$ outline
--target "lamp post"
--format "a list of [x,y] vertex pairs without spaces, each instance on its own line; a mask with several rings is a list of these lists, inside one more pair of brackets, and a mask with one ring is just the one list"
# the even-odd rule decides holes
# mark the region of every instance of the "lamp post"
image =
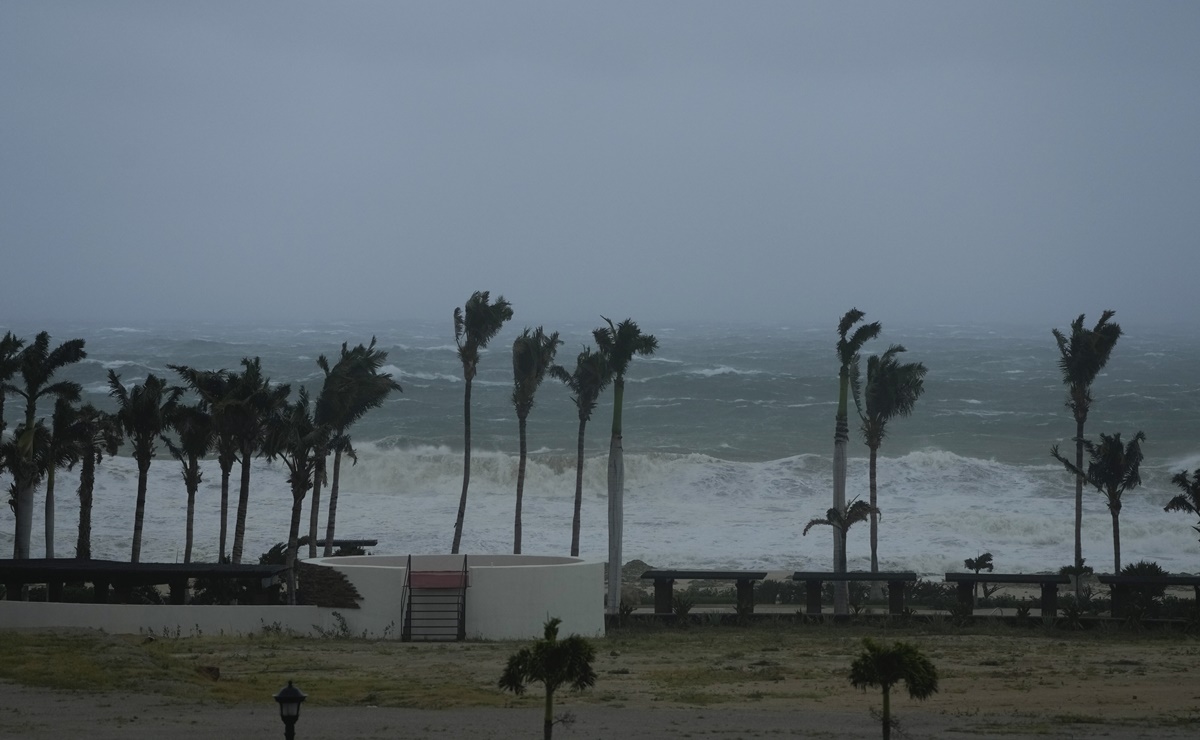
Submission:
[[294,740],[295,736],[294,727],[299,717],[301,705],[306,698],[306,694],[294,686],[289,679],[287,686],[281,689],[274,697],[275,701],[279,704],[281,718],[285,726],[285,740]]

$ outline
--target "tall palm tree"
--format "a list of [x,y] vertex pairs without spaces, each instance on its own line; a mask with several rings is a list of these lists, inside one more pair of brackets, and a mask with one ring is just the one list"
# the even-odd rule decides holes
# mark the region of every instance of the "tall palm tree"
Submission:
[[572,524],[571,557],[577,557],[579,553],[584,460],[584,446],[586,426],[596,406],[598,398],[612,378],[604,355],[586,346],[577,358],[574,371],[569,373],[561,366],[555,365],[548,370],[552,376],[565,384],[573,394],[571,401],[576,405],[579,421],[579,428],[577,438],[577,458],[574,507]]
[[199,462],[212,448],[215,438],[213,419],[202,404],[177,406],[171,425],[178,437],[178,443],[164,437],[169,453],[181,464],[181,473],[187,496],[187,506],[185,536],[184,563],[191,563],[194,540],[194,520],[196,495],[202,478]]
[[228,504],[232,469],[237,460],[239,445],[236,426],[237,414],[226,413],[226,409],[231,409],[236,389],[227,370],[211,371],[201,370],[179,365],[168,365],[201,400],[201,407],[208,412],[212,420],[214,437],[213,444],[221,474],[219,541],[217,562],[227,559]]
[[7,428],[4,416],[4,405],[8,390],[8,384],[13,375],[20,369],[21,364],[20,351],[25,343],[23,339],[17,337],[9,331],[0,340],[0,439],[3,439],[3,432]]
[[635,355],[650,356],[658,349],[657,339],[653,335],[643,334],[637,324],[628,318],[615,326],[611,320],[601,316],[608,326],[593,330],[593,336],[611,374],[614,391],[613,402],[613,417],[607,475],[609,503],[608,511],[609,521],[608,599],[606,606],[608,613],[615,614],[619,612],[622,580],[623,503],[624,481],[622,414],[626,370]]
[[1064,465],[1068,471],[1092,485],[1105,496],[1112,520],[1114,551],[1114,574],[1121,574],[1119,515],[1122,507],[1121,498],[1123,493],[1140,485],[1140,464],[1143,459],[1141,444],[1146,439],[1144,433],[1140,431],[1124,446],[1119,433],[1112,435],[1100,434],[1100,444],[1083,439],[1083,446],[1089,457],[1089,465],[1085,471],[1058,453],[1057,444],[1052,450],[1052,455]]
[[46,461],[44,514],[45,536],[45,557],[52,560],[55,556],[55,491],[56,473],[59,468],[71,467],[81,459],[83,441],[77,422],[80,411],[73,402],[65,398],[57,398],[51,418],[49,444]]
[[465,384],[464,399],[464,463],[462,491],[453,535],[452,554],[458,554],[460,549],[471,469],[471,401],[472,383],[477,371],[480,350],[484,349],[513,315],[512,307],[501,295],[491,304],[489,291],[476,291],[463,307],[454,308],[454,329],[459,358],[462,364]]
[[[32,523],[32,513],[34,492],[41,479],[40,465],[36,463],[36,458],[42,458],[44,463],[47,450],[38,451],[39,426],[36,422],[37,406],[40,400],[61,398],[78,402],[81,392],[80,384],[72,381],[53,381],[54,375],[63,368],[86,358],[83,339],[69,339],[51,350],[49,333],[41,332],[19,354],[19,372],[21,383],[5,382],[0,390],[0,394],[11,393],[25,400],[24,424],[17,430],[15,454],[22,457],[21,461],[14,460],[10,470],[14,471],[14,502],[16,517],[14,548],[17,558],[28,558]],[[49,430],[42,424],[41,428],[48,436]]]
[[[1066,405],[1071,411],[1076,423],[1075,439],[1076,443],[1075,467],[1082,470],[1084,453],[1084,428],[1093,398],[1091,392],[1092,383],[1106,364],[1113,348],[1121,335],[1120,325],[1110,322],[1116,311],[1105,310],[1093,329],[1084,327],[1085,316],[1081,313],[1070,326],[1070,334],[1066,335],[1056,328],[1052,330],[1060,355],[1058,363],[1063,382],[1067,387],[1068,395]],[[1077,476],[1075,494],[1074,551],[1076,571],[1082,572],[1084,560],[1082,552],[1082,521],[1083,479]],[[1077,578],[1076,595],[1080,595],[1081,581]]]
[[261,451],[271,460],[281,459],[288,470],[288,479],[293,499],[286,558],[288,573],[288,604],[296,604],[296,585],[295,568],[299,539],[299,531],[304,499],[313,482],[317,458],[325,450],[329,429],[316,423],[311,411],[307,390],[302,387],[295,402],[284,405],[266,419]]
[[150,373],[141,384],[135,384],[128,389],[121,383],[119,375],[111,369],[108,374],[110,394],[117,402],[116,417],[128,439],[133,443],[133,454],[138,466],[138,481],[131,555],[131,562],[140,563],[140,556],[149,468],[156,452],[156,442],[171,425],[182,389],[177,387],[168,387],[165,380]]
[[392,391],[402,392],[401,386],[387,373],[380,372],[388,357],[387,352],[376,348],[376,340],[373,336],[368,346],[360,344],[350,350],[344,342],[338,362],[331,368],[325,356],[321,355],[316,362],[325,374],[324,384],[315,406],[315,419],[317,424],[330,430],[325,447],[318,451],[318,458],[309,528],[309,556],[315,556],[316,530],[319,508],[319,488],[324,478],[326,453],[331,450],[334,456],[326,531],[325,556],[332,556],[335,532],[342,454],[348,455],[352,461],[357,461],[348,431],[367,412],[380,406]]
[[527,461],[527,418],[534,405],[534,397],[548,369],[552,366],[558,347],[562,343],[557,332],[546,335],[540,325],[535,331],[526,328],[513,342],[513,363],[514,389],[512,398],[518,420],[519,432],[519,458],[514,526],[514,554],[521,554],[522,540],[522,503]]
[[259,453],[267,420],[285,404],[290,394],[290,386],[285,384],[273,386],[268,378],[263,374],[259,357],[242,359],[242,372],[229,372],[230,391],[212,412],[224,418],[237,445],[237,455],[241,468],[238,503],[231,556],[231,563],[240,564],[242,560],[250,489],[251,461]]
[[[900,345],[892,345],[882,356],[872,355],[867,362],[867,378],[863,393],[863,408],[860,412],[861,427],[865,442],[869,449],[869,501],[872,508],[877,507],[877,454],[886,433],[887,424],[893,419],[910,415],[924,389],[923,381],[927,370],[922,363],[899,363],[897,354],[907,351]],[[872,512],[870,523],[871,572],[878,572],[878,517]]]
[[[859,404],[859,360],[862,347],[881,332],[881,324],[874,322],[858,326],[851,335],[849,331],[864,318],[866,314],[853,307],[840,320],[837,328],[839,337],[836,347],[839,364],[839,391],[835,427],[835,443],[833,463],[833,508],[846,513],[845,493],[847,466],[847,449],[849,436],[848,417],[848,402],[852,392],[856,408]],[[834,572],[846,571],[844,532],[834,527]],[[838,615],[847,614],[849,609],[847,583],[837,581],[834,585],[834,613]]]
[[591,664],[595,657],[595,650],[589,641],[578,635],[571,635],[562,640],[558,640],[558,628],[562,620],[551,618],[544,624],[544,635],[542,639],[510,656],[506,666],[498,682],[500,688],[518,695],[523,694],[528,684],[534,682],[543,684],[545,691],[543,734],[544,740],[551,740],[554,721],[553,712],[555,692],[564,685],[578,691],[594,686],[597,676]]
[[841,572],[845,572],[846,554],[846,541],[849,528],[855,524],[879,515],[879,510],[864,501],[856,500],[851,502],[849,506],[843,509],[835,507],[828,509],[825,518],[813,518],[805,526],[802,531],[802,536],[806,536],[811,528],[818,526],[829,526],[833,529],[839,549],[835,556],[844,565]]
[[[1200,515],[1200,467],[1192,472],[1192,478],[1189,482],[1187,471],[1182,471],[1172,477],[1172,482],[1183,490],[1183,493],[1177,495],[1169,501],[1163,511],[1180,511],[1190,513],[1194,515]],[[1194,530],[1200,533],[1200,526],[1193,526]]]
[[81,461],[80,482],[77,491],[80,504],[76,551],[76,559],[91,560],[91,517],[95,477],[95,467],[101,460],[104,453],[115,457],[122,440],[120,426],[112,415],[97,409],[89,403],[80,408],[75,421],[80,442]]
[[23,506],[19,503],[27,491],[30,500],[33,492],[41,482],[47,470],[50,432],[42,419],[37,419],[31,431],[22,423],[16,427],[14,436],[0,443],[0,468],[9,472],[13,479],[9,492],[9,506],[17,516],[17,534],[22,535],[22,512],[31,512],[24,524],[25,529],[24,536],[14,537],[14,559],[28,559],[30,555],[29,533],[32,528],[32,500]]
[[896,641],[890,648],[865,638],[863,642],[864,650],[852,663],[848,679],[854,687],[864,690],[869,687],[879,687],[882,692],[882,740],[889,740],[891,733],[890,692],[894,685],[903,681],[911,698],[923,700],[938,691],[938,677],[936,667],[915,645]]

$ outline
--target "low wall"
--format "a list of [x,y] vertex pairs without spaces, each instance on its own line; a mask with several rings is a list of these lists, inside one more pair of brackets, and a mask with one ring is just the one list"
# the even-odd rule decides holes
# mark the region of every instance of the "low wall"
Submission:
[[285,606],[145,605],[0,601],[0,628],[51,628],[55,627],[99,629],[112,634],[137,634],[148,633],[175,636],[220,635],[242,635],[262,632],[264,628],[279,629],[305,635],[336,628],[331,610],[310,606]]
[[[520,555],[468,555],[469,585],[467,592],[466,635],[471,639],[503,640],[541,637],[545,620],[553,617],[561,619],[560,635],[602,636],[604,632],[604,564],[566,557]],[[352,634],[398,637],[403,619],[402,593],[408,556],[380,555],[312,559],[304,562],[336,569],[347,577],[363,597],[359,610],[340,610]],[[413,570],[462,570],[462,556],[413,555]]]

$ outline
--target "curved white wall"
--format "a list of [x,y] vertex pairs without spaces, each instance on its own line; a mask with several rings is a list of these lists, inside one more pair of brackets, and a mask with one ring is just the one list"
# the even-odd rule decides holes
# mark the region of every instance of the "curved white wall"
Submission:
[[[602,636],[604,631],[603,588],[603,564],[566,557],[519,555],[468,555],[469,585],[467,592],[466,634],[471,639],[523,639],[541,636],[545,620],[552,617],[561,618],[560,635]],[[399,638],[403,619],[402,593],[408,556],[373,556],[316,558],[304,562],[335,569],[344,574],[363,597],[358,610],[340,610],[352,633]],[[462,570],[462,556],[413,555],[413,570]]]

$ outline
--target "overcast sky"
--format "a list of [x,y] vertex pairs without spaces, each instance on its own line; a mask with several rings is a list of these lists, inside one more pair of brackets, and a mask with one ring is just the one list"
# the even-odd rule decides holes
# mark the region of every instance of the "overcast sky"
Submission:
[[1018,321],[1065,327],[1076,314],[1114,308],[1123,324],[1200,321],[1200,3],[1192,2],[322,2],[72,2],[0,0],[0,324],[43,320],[185,318],[276,320],[445,318],[476,289],[505,294],[523,325],[630,315],[649,328],[688,317],[832,325],[852,304],[884,322]]

